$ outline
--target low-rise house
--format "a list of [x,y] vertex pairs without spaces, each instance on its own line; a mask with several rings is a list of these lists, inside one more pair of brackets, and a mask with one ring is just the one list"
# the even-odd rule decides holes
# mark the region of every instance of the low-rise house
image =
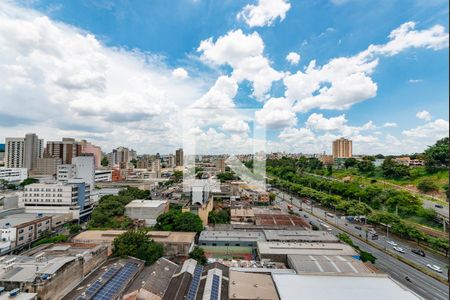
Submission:
[[144,220],[145,226],[152,226],[156,224],[157,217],[162,214],[169,210],[169,202],[166,200],[134,200],[125,206],[125,215],[134,220]]

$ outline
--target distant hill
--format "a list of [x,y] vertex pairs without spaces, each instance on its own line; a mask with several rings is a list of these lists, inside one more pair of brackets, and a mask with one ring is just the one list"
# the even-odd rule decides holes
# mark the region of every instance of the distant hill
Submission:
[[0,152],[4,152],[5,146],[5,144],[0,144]]

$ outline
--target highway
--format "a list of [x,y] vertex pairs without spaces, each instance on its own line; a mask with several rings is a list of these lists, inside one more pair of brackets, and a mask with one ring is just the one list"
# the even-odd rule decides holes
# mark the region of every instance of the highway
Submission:
[[[425,274],[404,263],[392,256],[356,238],[352,238],[354,244],[359,246],[363,250],[372,253],[377,259],[375,265],[378,269],[390,275],[395,280],[399,282],[426,299],[432,299],[443,300],[449,298],[449,290],[448,286]],[[293,198],[293,211],[308,221],[311,221],[317,224],[323,223],[325,217],[318,218],[310,213],[311,206],[302,204],[302,212],[296,206],[300,206],[300,200]],[[279,192],[276,200],[281,209],[288,211],[287,205],[291,202],[289,197],[285,195],[284,199],[278,195],[283,196]],[[327,223],[331,233],[336,235],[343,232],[334,226],[336,222],[335,218],[328,218],[325,222]],[[324,216],[323,210],[319,208],[313,207],[313,214],[320,216]],[[406,275],[410,278],[410,282],[405,279]],[[325,231],[327,227],[321,226]],[[434,258],[426,257],[429,259],[436,259]],[[385,242],[381,239],[380,243]]]

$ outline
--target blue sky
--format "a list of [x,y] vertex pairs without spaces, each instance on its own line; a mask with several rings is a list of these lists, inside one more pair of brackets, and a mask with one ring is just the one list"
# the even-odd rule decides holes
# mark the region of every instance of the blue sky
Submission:
[[[76,34],[92,34],[100,46],[101,53],[108,50],[108,60],[115,59],[113,65],[126,64],[127,74],[132,77],[148,71],[153,94],[160,90],[178,107],[209,100],[205,96],[221,75],[237,81],[237,92],[225,95],[238,107],[250,107],[262,110],[259,117],[268,129],[269,149],[308,153],[330,151],[330,141],[339,135],[355,139],[355,153],[400,153],[421,151],[437,138],[448,134],[448,2],[436,0],[426,1],[374,1],[338,0],[308,1],[265,0],[229,1],[188,0],[172,1],[121,1],[95,0],[69,1],[37,0],[33,1],[12,1],[0,8],[12,34],[19,19],[39,28],[54,26],[70,39]],[[42,93],[42,106],[33,102],[37,107],[54,106],[59,108],[68,107],[67,118],[54,117],[56,109],[32,115],[11,111],[1,117],[9,122],[0,131],[0,135],[22,134],[32,130],[47,139],[70,135],[89,139],[103,147],[105,151],[120,145],[136,148],[140,152],[168,152],[179,146],[180,141],[169,139],[154,124],[171,119],[163,116],[172,106],[166,107],[168,100],[157,99],[158,112],[147,113],[149,119],[141,120],[139,112],[154,107],[153,100],[139,94],[123,98],[144,97],[124,114],[120,107],[131,100],[114,100],[121,91],[99,90],[92,92],[92,87],[77,88],[76,92],[50,87],[34,77],[35,72],[28,72],[29,80],[36,81],[29,93],[36,95]],[[327,97],[335,98],[331,106],[319,102],[306,108],[296,108],[296,103],[307,101],[300,90],[288,97],[286,78],[300,71],[306,73],[305,69],[314,59],[318,68],[324,68],[333,58],[352,57],[374,45],[386,45],[390,42],[389,33],[408,22],[415,22],[407,31],[416,43],[411,46],[407,37],[402,40],[399,51],[380,50],[370,54],[361,64],[377,60],[377,65],[364,72],[364,76],[377,86],[370,96],[362,96],[348,105],[342,104],[342,95],[365,93],[364,85],[357,90],[342,91],[347,84]],[[246,58],[228,55],[219,48],[217,40],[239,30],[247,40],[240,45],[247,48],[262,40],[264,49],[262,53],[254,52],[249,55],[257,58],[258,65],[266,60],[270,63],[259,70],[270,72],[269,87],[254,91],[255,83],[262,79],[244,67]],[[252,24],[251,14],[264,5],[272,5],[269,14],[281,7],[280,15],[263,16],[262,24]],[[92,63],[85,73],[78,61],[77,52],[72,56],[65,54],[65,62],[74,60],[77,64],[63,67],[65,71],[91,74],[96,73]],[[23,87],[11,85],[10,90],[3,91],[4,103],[20,101],[29,95],[15,94],[11,89],[23,91]],[[339,81],[339,75],[333,67],[329,74],[316,75],[333,79],[319,80],[321,87],[330,88]],[[168,74],[176,68],[183,68],[189,75],[178,77],[172,82],[154,78],[159,74]],[[49,46],[44,41],[55,37],[46,37],[26,45],[29,51]],[[243,132],[220,132],[216,122],[214,136],[204,135],[208,141]],[[20,33],[14,42],[2,40],[10,50],[24,45]],[[101,67],[101,76],[94,78],[106,86],[118,79],[111,79]],[[230,35],[229,53],[239,48],[238,35]],[[300,55],[299,64],[289,63],[285,57],[292,51]],[[98,103],[98,113],[86,112],[85,105]],[[197,50],[202,42],[212,37],[208,50]],[[46,16],[50,23],[44,25],[35,21],[38,16]],[[46,61],[53,52],[63,51],[63,44],[57,50],[45,49]],[[121,87],[125,92],[142,86],[132,84]],[[142,69],[129,59],[145,60]],[[109,108],[111,101],[117,101],[117,112]],[[150,132],[148,142],[139,137],[144,132]],[[166,134],[173,129],[171,124],[163,124]],[[443,32],[431,32],[436,25],[443,27]],[[220,95],[225,87],[219,86],[214,95]],[[36,69],[44,69],[42,61],[36,62]],[[95,100],[100,94],[104,97],[111,95],[111,99]],[[180,103],[172,99],[188,94]],[[275,110],[278,121],[269,120]],[[8,59],[16,62],[18,57],[11,54]],[[309,96],[314,97],[320,94],[318,89]],[[114,58],[118,52],[127,57]],[[366,80],[367,90],[374,86]],[[22,17],[13,12],[17,9],[22,12]],[[5,58],[0,64],[11,65]],[[36,94],[36,84],[43,87]],[[235,137],[236,142],[248,137]],[[241,15],[247,9],[247,19]],[[415,114],[426,111],[419,118]],[[360,71],[349,71],[349,76]],[[108,128],[115,130],[110,135]],[[294,80],[292,89],[298,84]],[[100,104],[108,106],[105,110]]]

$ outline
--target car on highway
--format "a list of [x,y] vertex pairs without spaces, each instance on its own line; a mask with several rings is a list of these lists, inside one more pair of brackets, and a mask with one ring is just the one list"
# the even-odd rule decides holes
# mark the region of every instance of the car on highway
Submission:
[[376,229],[370,228],[369,227],[368,232],[371,234],[373,235],[378,233],[374,230]]
[[304,215],[303,214],[304,218],[309,218],[309,216],[305,214]]
[[424,251],[420,249],[412,249],[411,251],[415,254],[419,255],[420,256],[425,257],[426,255]]
[[444,208],[443,205],[437,204],[435,204],[436,209],[437,208],[441,208],[440,209]]
[[334,215],[330,213],[326,213],[326,217],[327,216],[331,218],[335,217],[334,216]]
[[392,248],[394,249],[394,250],[401,253],[405,253],[405,250],[403,248],[396,246]]
[[362,230],[362,227],[360,226],[355,226],[355,229],[360,230]]
[[393,241],[387,241],[387,243],[393,246],[398,246],[398,244]]
[[441,267],[440,267],[436,265],[427,264],[427,267],[437,272],[441,273],[443,272]]

